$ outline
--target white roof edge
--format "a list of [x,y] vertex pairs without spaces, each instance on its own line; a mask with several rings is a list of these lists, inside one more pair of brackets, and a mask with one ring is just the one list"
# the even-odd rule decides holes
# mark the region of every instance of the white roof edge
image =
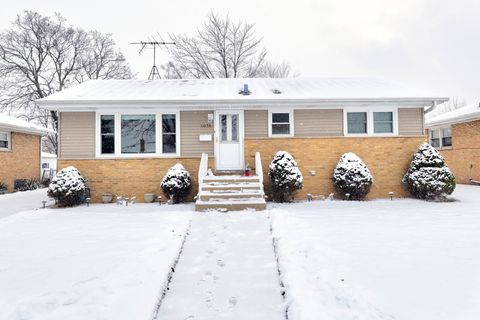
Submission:
[[451,111],[436,115],[432,117],[425,120],[425,127],[432,127],[444,125],[449,125],[458,123],[462,123],[480,120],[480,105],[470,105],[468,106],[462,107]]
[[301,105],[304,106],[313,105],[332,104],[373,103],[410,103],[428,106],[434,103],[440,104],[448,101],[449,97],[412,97],[410,98],[359,98],[317,99],[250,99],[246,100],[242,99],[214,99],[210,100],[204,99],[176,100],[57,100],[53,101],[45,100],[37,100],[38,105],[45,109],[52,110],[75,108],[81,107],[90,108],[93,106],[113,106],[122,107],[141,106],[178,107],[196,107],[233,106],[240,106],[244,107],[255,106]]

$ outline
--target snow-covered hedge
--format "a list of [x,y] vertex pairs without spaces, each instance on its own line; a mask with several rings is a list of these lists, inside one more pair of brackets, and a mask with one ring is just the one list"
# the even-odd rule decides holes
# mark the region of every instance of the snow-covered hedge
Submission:
[[303,177],[292,155],[285,151],[278,151],[274,157],[269,167],[269,172],[268,172],[271,182],[272,192],[271,196],[274,201],[281,202],[286,202],[290,201],[295,192],[303,187]]
[[85,179],[81,175],[79,171],[73,166],[69,166],[57,172],[55,176],[52,180],[48,188],[47,192],[49,197],[55,198],[60,206],[72,206],[80,204],[85,200],[85,191],[86,193]]
[[455,178],[452,172],[445,164],[444,158],[441,155],[436,149],[427,143],[425,143],[420,146],[418,150],[413,156],[410,166],[403,179],[403,181],[407,186],[411,194],[417,198],[431,200],[440,199],[452,193],[456,186]]
[[178,203],[184,200],[186,196],[190,193],[191,187],[191,177],[188,171],[179,163],[170,168],[164,177],[161,183],[161,187],[165,195],[168,199],[172,199],[172,203]]
[[341,195],[350,194],[350,199],[355,200],[363,199],[368,193],[373,182],[373,178],[368,168],[365,164],[356,154],[350,152],[342,155],[333,173],[333,181],[336,189]]

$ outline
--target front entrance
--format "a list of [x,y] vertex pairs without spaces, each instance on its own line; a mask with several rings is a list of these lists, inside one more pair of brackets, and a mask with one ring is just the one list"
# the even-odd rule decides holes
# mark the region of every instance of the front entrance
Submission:
[[215,146],[216,166],[216,170],[242,170],[244,165],[243,154],[243,142],[244,134],[243,111],[232,111],[217,111],[215,119]]

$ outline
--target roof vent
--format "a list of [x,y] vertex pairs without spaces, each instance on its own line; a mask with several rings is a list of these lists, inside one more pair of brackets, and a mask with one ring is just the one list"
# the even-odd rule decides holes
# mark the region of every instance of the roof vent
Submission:
[[251,93],[251,91],[249,91],[248,84],[244,84],[243,89],[244,90],[239,90],[239,94],[246,95],[250,95]]
[[275,94],[280,94],[283,92],[278,89],[274,89],[271,91]]

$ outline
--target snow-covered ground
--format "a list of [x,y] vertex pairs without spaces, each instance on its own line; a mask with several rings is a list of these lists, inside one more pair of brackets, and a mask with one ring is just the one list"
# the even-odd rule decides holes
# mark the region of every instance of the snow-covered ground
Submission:
[[[27,206],[39,208],[44,190],[0,196],[4,208],[11,208],[10,215],[0,219],[0,320],[127,319],[180,319],[284,319],[284,311],[287,306],[289,319],[342,319],[474,320],[480,317],[480,187],[459,185],[454,194],[455,202],[437,203],[409,199],[360,202],[328,201],[282,205],[270,204],[267,212],[193,213],[193,205],[160,206],[152,204],[137,204],[132,206],[96,205],[65,209],[40,209],[12,214]],[[279,279],[270,230],[270,221],[273,227],[281,273]],[[178,257],[184,239],[185,243],[168,290],[164,291],[171,268]],[[280,280],[286,285],[286,304],[281,297]]]
[[33,210],[42,207],[42,201],[47,201],[47,206],[53,204],[53,200],[47,197],[47,190],[48,189],[44,188],[31,191],[19,192],[0,195],[0,218],[2,218],[22,211],[29,210]]
[[269,206],[280,257],[280,266],[289,304],[289,319],[409,319],[430,320],[453,319],[471,320],[480,318],[480,187],[459,185],[453,196],[459,201],[447,203],[436,203],[413,200],[384,200],[364,202],[323,201],[319,202]]
[[234,212],[224,213],[211,212],[194,215],[189,235],[170,285],[170,289],[161,305],[157,320],[195,319],[199,320],[218,319],[257,319],[261,320],[284,319],[284,307],[273,248],[269,222],[264,212]]
[[192,215],[191,205],[177,206],[173,209],[151,205],[137,205],[127,207],[107,205],[84,206],[72,209],[44,209],[19,213],[0,219],[0,320],[25,319],[45,320],[49,319],[113,319],[118,320],[151,319],[171,267],[178,254]]

